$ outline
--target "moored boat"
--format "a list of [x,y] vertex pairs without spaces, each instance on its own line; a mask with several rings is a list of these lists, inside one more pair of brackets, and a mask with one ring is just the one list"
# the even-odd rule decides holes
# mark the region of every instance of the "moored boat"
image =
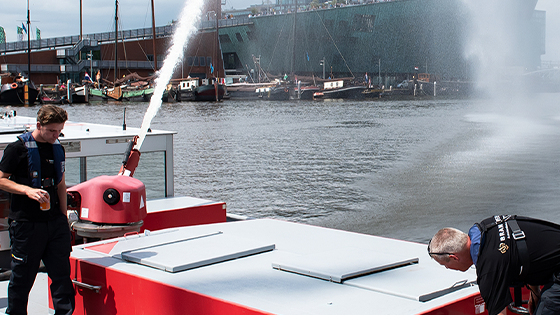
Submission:
[[274,85],[272,86],[257,88],[255,92],[256,92],[259,98],[267,100],[274,100],[278,101],[282,100],[286,100],[290,99],[290,94],[289,87],[287,86],[278,85]]
[[314,98],[314,94],[321,91],[320,87],[316,86],[300,86],[294,88],[294,92],[295,98],[303,100],[310,100]]
[[[11,83],[2,84],[0,91],[0,104],[22,105],[26,104],[26,98],[29,105],[35,104],[37,97],[39,93],[34,84],[30,81],[24,79],[22,80],[17,80]],[[26,95],[26,89],[28,94]]]
[[344,80],[334,80],[332,81],[325,81],[323,85],[323,89],[321,91],[314,94],[314,98],[333,99],[363,99],[367,97],[379,96],[379,93],[375,94],[367,91],[372,91],[365,85],[345,85]]

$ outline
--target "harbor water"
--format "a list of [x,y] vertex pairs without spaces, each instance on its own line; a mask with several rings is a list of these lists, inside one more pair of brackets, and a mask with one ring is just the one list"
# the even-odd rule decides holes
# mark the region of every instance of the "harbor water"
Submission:
[[[174,140],[175,194],[227,202],[228,212],[256,218],[268,217],[425,243],[440,227],[453,226],[466,231],[474,222],[495,214],[521,214],[560,222],[560,94],[537,94],[527,98],[512,98],[504,100],[428,99],[364,101],[288,101],[282,102],[230,100],[218,103],[163,103],[150,128],[177,131]],[[126,125],[139,128],[149,103],[100,103],[64,105],[71,120],[119,125],[123,125],[123,110],[126,106]],[[149,174],[143,179],[152,197],[158,197],[158,191],[149,187],[162,183],[152,183],[163,170],[152,169],[151,157],[142,156],[137,174]],[[88,178],[106,172],[114,175],[118,170],[120,155],[109,169],[94,171],[95,162],[88,162]],[[29,107],[8,107],[23,116],[35,116],[39,106]]]

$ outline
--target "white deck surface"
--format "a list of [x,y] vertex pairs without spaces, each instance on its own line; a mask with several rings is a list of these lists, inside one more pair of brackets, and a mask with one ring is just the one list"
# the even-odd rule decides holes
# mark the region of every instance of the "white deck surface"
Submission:
[[[419,302],[420,296],[451,287],[459,281],[474,281],[476,277],[474,268],[464,273],[445,269],[428,257],[425,244],[421,244],[269,219],[260,219],[237,222],[223,223],[186,227],[155,232],[149,236],[133,236],[123,239],[107,254],[94,250],[95,243],[74,247],[73,257],[128,274],[170,285],[275,314],[373,314],[396,314],[400,315],[420,313],[477,293],[478,286],[469,287],[426,302]],[[274,250],[232,260],[218,261],[196,268],[175,273],[166,271],[176,264],[179,257],[166,261],[172,266],[156,269],[120,259],[121,255],[132,252],[137,248],[148,248],[154,259],[159,257],[158,243],[168,247],[171,241],[177,244],[176,255],[185,257],[185,261],[195,253],[204,253],[210,246],[214,252],[220,248],[221,236],[231,236],[236,238],[275,244]],[[346,274],[349,261],[355,261],[347,255],[353,255],[360,264],[355,268],[371,268],[380,259],[368,259],[372,257],[395,257],[399,260],[417,256],[419,263],[363,276],[337,283],[275,269],[273,264],[287,260],[303,262],[304,268],[315,268],[321,273],[341,270]],[[165,240],[161,233],[168,234],[170,240]],[[217,240],[210,245],[208,239],[213,237]],[[125,307],[115,300],[116,308]],[[194,243],[186,247],[183,240]],[[219,232],[220,237],[215,236],[205,237]],[[204,257],[204,261],[211,261],[210,257]],[[140,238],[146,239],[143,245]],[[161,252],[165,257],[165,249]]]
[[[110,268],[134,274],[255,308],[278,314],[371,314],[372,309],[377,314],[416,314],[448,303],[456,299],[479,292],[476,285],[424,303],[417,301],[418,296],[448,287],[461,280],[476,280],[474,268],[464,273],[444,269],[427,256],[426,245],[281,221],[264,219],[188,227],[168,230],[183,232],[188,239],[197,234],[203,234],[217,231],[240,238],[256,239],[275,244],[274,250],[251,256],[213,264],[177,273],[168,272],[121,260],[116,257],[137,247],[140,240],[128,238],[131,242],[119,243],[108,255],[91,250],[78,249],[96,244],[92,243],[75,247],[72,256],[92,261]],[[312,257],[318,253],[329,252],[349,247],[374,251],[380,255],[402,253],[418,257],[420,263],[345,281],[341,284],[274,269],[273,264],[291,256]],[[46,273],[39,273],[30,297],[29,314],[54,314],[48,307],[48,279]],[[0,315],[6,310],[8,280],[0,283]],[[326,261],[321,260],[318,266],[323,267]],[[336,255],[331,258],[336,265]],[[154,238],[155,243],[163,242]]]

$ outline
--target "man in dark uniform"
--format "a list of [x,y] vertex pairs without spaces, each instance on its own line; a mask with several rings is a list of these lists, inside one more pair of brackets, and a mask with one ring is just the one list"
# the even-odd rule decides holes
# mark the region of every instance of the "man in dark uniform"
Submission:
[[529,311],[533,314],[541,315],[550,314],[560,314],[560,226],[550,222],[531,218],[515,216],[494,216],[474,225],[467,234],[453,228],[444,228],[437,232],[428,245],[428,251],[431,257],[446,268],[463,271],[467,270],[474,264],[476,268],[479,289],[488,309],[490,315],[501,314],[505,315],[507,307],[512,301],[510,290],[511,286],[522,283],[527,284],[531,292],[531,298],[529,302]]
[[18,140],[10,144],[5,148],[0,165],[0,189],[11,193],[11,199],[9,219],[12,260],[11,264],[12,272],[8,289],[8,301],[7,314],[27,314],[28,298],[42,259],[51,282],[51,294],[56,314],[72,314],[74,309],[74,291],[70,276],[69,256],[71,251],[71,237],[66,215],[67,205],[67,196],[64,172],[65,160],[64,150],[57,139],[67,119],[67,114],[64,109],[51,105],[45,105],[38,110],[36,129],[31,132],[20,135]]

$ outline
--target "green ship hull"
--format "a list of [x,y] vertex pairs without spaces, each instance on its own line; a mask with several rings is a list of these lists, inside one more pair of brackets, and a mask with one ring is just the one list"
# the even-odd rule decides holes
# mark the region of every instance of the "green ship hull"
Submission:
[[[268,15],[246,18],[244,23],[233,26],[220,27],[219,33],[225,68],[228,74],[249,75],[257,73],[255,60],[260,60],[260,66],[266,73],[324,76],[321,60],[325,60],[325,77],[361,77],[367,72],[373,83],[379,78],[383,78],[381,84],[392,83],[415,73],[429,73],[446,80],[471,80],[474,76],[475,61],[465,54],[471,15],[463,0],[397,0],[327,9],[321,9],[285,14]],[[514,62],[526,68],[537,67],[540,63],[540,56],[543,52],[544,43],[541,35],[522,31],[528,29],[533,31],[544,24],[544,18],[536,19],[533,13],[536,0],[517,0],[521,18],[516,18],[513,31],[519,33],[516,45],[535,46],[534,50],[516,58]],[[294,17],[296,25],[294,34]]]

